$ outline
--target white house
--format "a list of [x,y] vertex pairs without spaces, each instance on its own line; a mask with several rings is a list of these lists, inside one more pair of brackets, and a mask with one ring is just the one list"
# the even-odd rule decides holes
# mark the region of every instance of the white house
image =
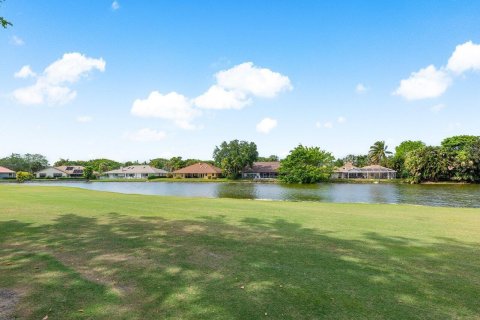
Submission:
[[84,166],[60,166],[58,167],[52,167],[46,168],[35,173],[36,178],[67,178],[65,177],[74,178],[79,178],[83,177]]
[[0,179],[7,178],[14,178],[16,177],[16,173],[13,171],[7,168],[0,166]]
[[53,167],[49,167],[41,170],[35,173],[36,178],[63,178],[68,177],[68,174],[65,172],[57,168]]
[[132,165],[134,166],[123,167],[119,169],[109,171],[104,173],[103,179],[145,179],[150,176],[161,177],[166,177],[168,172],[164,170],[155,168],[148,165]]

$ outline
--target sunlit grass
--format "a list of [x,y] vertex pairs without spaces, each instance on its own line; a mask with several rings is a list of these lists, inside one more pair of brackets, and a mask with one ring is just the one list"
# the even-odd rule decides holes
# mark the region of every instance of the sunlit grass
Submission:
[[19,297],[14,316],[21,319],[42,319],[46,314],[51,319],[257,319],[261,318],[298,319],[446,319],[455,318],[478,319],[480,312],[478,297],[480,290],[480,210],[412,206],[273,202],[242,200],[183,198],[118,194],[69,188],[0,185],[0,289],[11,290]]

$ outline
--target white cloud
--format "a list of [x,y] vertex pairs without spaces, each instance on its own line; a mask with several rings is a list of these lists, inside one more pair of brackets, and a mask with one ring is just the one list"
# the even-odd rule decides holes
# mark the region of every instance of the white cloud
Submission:
[[185,129],[194,129],[198,128],[191,123],[194,119],[202,114],[201,109],[211,109],[215,110],[234,109],[241,109],[251,103],[254,97],[272,98],[283,91],[292,89],[289,78],[285,76],[265,68],[261,68],[254,66],[252,62],[247,62],[226,70],[220,71],[215,75],[217,83],[213,85],[205,92],[192,100],[174,91],[164,95],[156,91],[151,92],[148,98],[135,100],[132,107],[131,114],[142,117],[155,117],[173,121],[179,127]]
[[444,70],[437,70],[434,65],[429,65],[428,67],[421,69],[417,72],[413,72],[408,79],[401,80],[400,85],[394,93],[395,95],[399,95],[408,100],[415,100],[438,97],[444,93],[451,84],[451,79]]
[[341,116],[337,118],[337,122],[341,124],[346,123],[347,119],[345,117]]
[[24,78],[35,77],[36,75],[36,73],[32,71],[31,67],[29,65],[25,65],[17,72],[14,75],[15,78]]
[[62,58],[49,65],[37,79],[36,83],[30,86],[17,89],[13,93],[13,97],[20,103],[29,105],[46,103],[50,105],[59,105],[66,104],[74,99],[78,93],[65,85],[74,83],[78,81],[83,77],[88,75],[90,71],[96,69],[102,72],[105,70],[105,62],[102,58],[98,59],[89,58],[82,54],[78,53],[65,53]]
[[369,89],[361,83],[360,83],[358,84],[357,84],[355,88],[355,92],[358,94],[362,94],[366,92]]
[[99,59],[89,58],[82,54],[74,52],[76,53],[65,53],[62,58],[54,62],[45,69],[44,74],[49,83],[53,84],[68,83],[73,83],[78,81],[82,76],[86,76],[91,70],[96,69],[104,73],[106,62],[101,58]]
[[144,128],[132,133],[127,133],[123,136],[132,141],[143,142],[145,142],[160,141],[166,138],[166,133],[162,131],[158,131],[153,129],[148,128]]
[[460,74],[466,71],[473,70],[480,70],[480,45],[475,44],[470,41],[465,43],[457,46],[455,50],[449,59],[447,66],[449,70],[457,74]]
[[268,118],[265,118],[258,123],[256,127],[256,130],[261,133],[267,134],[273,129],[277,126],[278,122],[277,120],[266,117]]
[[445,107],[446,109],[446,105],[444,104],[439,104],[432,106],[430,109],[432,112],[437,113],[444,109]]
[[25,45],[25,44],[24,40],[19,37],[15,35],[11,37],[11,43],[17,46],[21,46]]
[[215,75],[217,83],[209,88],[206,92],[194,99],[195,106],[205,109],[241,109],[252,102],[252,97],[273,98],[283,91],[291,90],[292,88],[289,78],[281,74],[266,68],[261,68],[254,66],[252,62],[246,62],[219,72]]
[[196,127],[190,123],[195,117],[199,116],[202,112],[193,108],[191,103],[188,98],[180,94],[173,92],[164,95],[154,90],[146,99],[138,99],[134,101],[131,111],[133,115],[141,117],[154,117],[172,121],[179,127],[185,129],[193,129]]
[[227,90],[224,88],[217,85],[212,85],[205,93],[198,97],[194,101],[195,105],[200,108],[209,109],[240,109],[247,105],[251,103],[251,99],[247,98],[247,97],[243,92],[237,91]]
[[273,98],[279,93],[286,90],[291,90],[292,88],[289,78],[281,74],[266,68],[261,68],[254,66],[252,62],[245,62],[230,69],[218,72],[215,76],[217,80],[218,85],[226,89],[243,92],[249,94],[260,97]]
[[315,125],[317,128],[321,128],[332,129],[333,127],[333,123],[329,121],[324,123],[322,123],[318,121],[317,121]]
[[90,116],[78,116],[76,119],[77,122],[82,123],[87,123],[92,121],[94,119]]
[[113,1],[111,5],[112,10],[116,11],[117,10],[120,8],[120,3],[119,5],[118,1]]

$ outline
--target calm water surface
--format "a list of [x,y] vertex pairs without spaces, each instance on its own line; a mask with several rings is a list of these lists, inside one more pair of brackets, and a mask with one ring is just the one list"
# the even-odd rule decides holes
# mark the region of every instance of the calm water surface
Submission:
[[68,186],[100,191],[105,191],[132,194],[219,198],[232,198],[274,200],[303,201],[352,203],[378,203],[411,204],[435,206],[464,207],[473,207],[480,208],[480,185],[432,185],[374,184],[353,184],[331,183],[296,186],[276,184],[248,183],[199,183],[177,182],[44,182],[32,182],[27,185]]

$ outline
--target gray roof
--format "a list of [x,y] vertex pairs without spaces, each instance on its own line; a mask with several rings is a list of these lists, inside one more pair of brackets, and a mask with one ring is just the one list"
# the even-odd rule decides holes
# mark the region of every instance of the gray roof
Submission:
[[132,165],[134,166],[122,167],[120,169],[112,170],[104,173],[107,174],[129,174],[127,173],[136,174],[164,174],[168,173],[168,172],[162,169],[158,169],[148,165]]

